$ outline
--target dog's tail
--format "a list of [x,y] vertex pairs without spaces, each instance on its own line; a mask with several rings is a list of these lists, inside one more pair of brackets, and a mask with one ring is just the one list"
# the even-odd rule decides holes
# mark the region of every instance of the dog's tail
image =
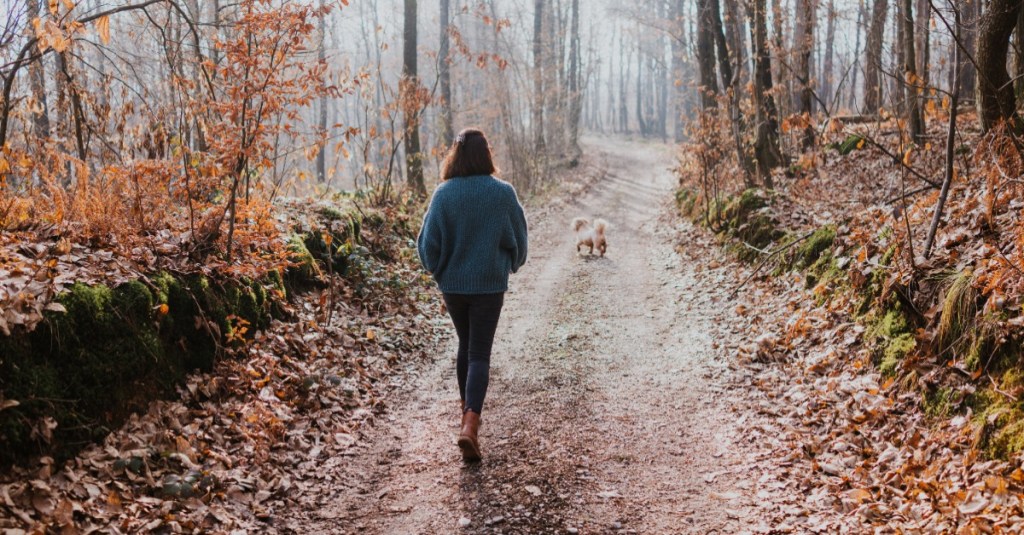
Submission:
[[572,227],[573,231],[578,231],[582,227],[589,224],[589,222],[586,218],[580,217],[575,217],[572,222]]
[[594,224],[595,229],[598,234],[604,234],[605,230],[608,225],[607,221],[600,219],[595,219]]

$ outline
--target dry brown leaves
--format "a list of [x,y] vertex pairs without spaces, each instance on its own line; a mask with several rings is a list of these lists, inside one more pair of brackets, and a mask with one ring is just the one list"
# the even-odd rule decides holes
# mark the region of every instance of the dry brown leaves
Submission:
[[766,508],[773,513],[777,532],[842,532],[1015,533],[1024,528],[1024,473],[1017,462],[982,461],[973,447],[973,432],[967,415],[948,420],[927,418],[920,409],[920,396],[879,376],[861,339],[864,327],[851,322],[845,314],[813,304],[806,291],[785,278],[761,282],[746,295],[746,315],[732,315],[733,328],[760,333],[755,343],[733,347],[741,378],[737,386],[754,388],[749,409],[768,417],[769,424],[750,426],[752,438],[765,449],[755,463],[769,474],[759,482],[762,489],[787,489],[806,500],[773,502],[770,494],[764,495]]
[[409,282],[409,290],[400,300],[386,293],[359,306],[338,302],[330,325],[324,325],[323,297],[313,291],[292,304],[293,321],[277,322],[254,338],[235,358],[222,361],[212,373],[190,376],[177,401],[153,403],[147,413],[133,416],[127,424],[61,467],[44,458],[35,467],[12,470],[0,483],[0,529],[8,532],[131,533],[154,530],[166,532],[272,532],[286,528],[288,519],[275,516],[289,507],[316,508],[316,503],[294,504],[297,499],[312,500],[309,488],[330,483],[334,467],[361,438],[361,430],[381,406],[387,377],[397,368],[422,357],[436,335],[427,311],[437,307],[418,271],[408,263],[390,266],[396,276]]

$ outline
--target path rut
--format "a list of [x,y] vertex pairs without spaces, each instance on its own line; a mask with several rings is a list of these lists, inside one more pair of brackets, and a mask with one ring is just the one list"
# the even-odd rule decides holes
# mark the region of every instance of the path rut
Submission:
[[[616,139],[590,139],[586,149],[597,154],[606,173],[587,193],[531,222],[531,253],[527,264],[512,280],[493,350],[491,383],[480,428],[484,462],[464,466],[455,443],[459,414],[454,369],[454,341],[449,340],[434,363],[425,365],[371,430],[364,448],[355,453],[325,506],[301,521],[305,533],[737,533],[752,521],[731,490],[752,476],[743,472],[743,430],[736,427],[728,397],[722,395],[730,372],[716,354],[715,320],[728,289],[709,287],[694,276],[703,258],[677,253],[672,200],[675,179],[669,170],[673,160],[670,146]],[[578,256],[568,224],[575,215],[606,218],[611,224],[607,257]]]

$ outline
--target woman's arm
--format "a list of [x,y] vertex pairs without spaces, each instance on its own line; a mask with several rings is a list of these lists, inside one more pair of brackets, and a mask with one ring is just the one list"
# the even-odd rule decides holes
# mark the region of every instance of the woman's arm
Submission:
[[417,240],[417,251],[422,264],[429,273],[435,273],[441,252],[442,236],[442,229],[436,191],[435,192],[424,218]]
[[516,246],[513,252],[512,272],[514,273],[525,264],[527,258],[528,248],[528,228],[524,210],[513,187],[512,192],[513,199],[511,204],[513,204],[510,216],[512,225],[512,230]]

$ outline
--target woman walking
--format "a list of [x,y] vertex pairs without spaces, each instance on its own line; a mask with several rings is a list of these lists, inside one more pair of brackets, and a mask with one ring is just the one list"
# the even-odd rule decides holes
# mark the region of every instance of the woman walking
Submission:
[[486,137],[478,129],[464,129],[455,139],[442,164],[441,174],[442,182],[434,192],[418,238],[418,253],[423,264],[437,283],[458,335],[457,375],[462,407],[462,422],[458,442],[464,461],[479,461],[481,457],[478,434],[484,399],[488,384],[491,349],[510,273],[515,273],[525,262],[527,254],[527,226],[523,209],[512,185],[492,176],[496,171]]

